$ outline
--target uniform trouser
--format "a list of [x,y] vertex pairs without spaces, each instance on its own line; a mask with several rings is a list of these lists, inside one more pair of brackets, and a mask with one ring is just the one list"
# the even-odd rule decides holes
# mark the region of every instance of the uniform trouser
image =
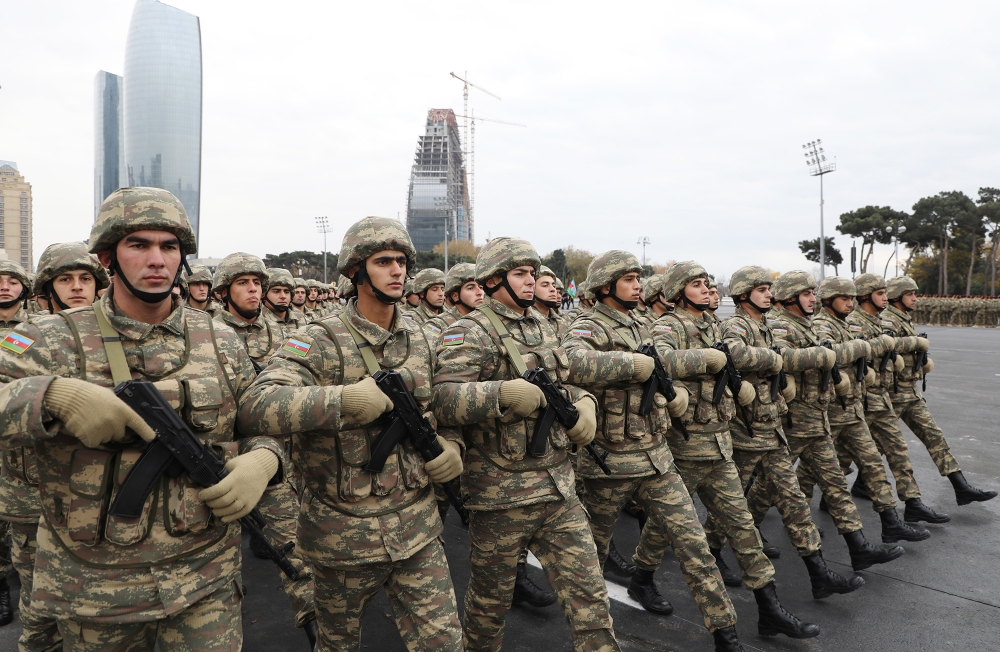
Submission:
[[[846,479],[838,462],[837,454],[830,437],[825,432],[818,436],[803,437],[788,435],[789,457],[792,462],[801,458],[801,464],[808,465],[827,502],[830,514],[840,534],[845,534],[863,529],[857,508],[849,494]],[[756,522],[761,522],[768,509],[776,500],[774,488],[763,491],[756,489],[752,491],[749,500],[750,508]]]
[[0,577],[5,577],[12,569],[11,545],[9,546],[7,540],[11,530],[9,522],[0,520]]
[[[299,500],[291,484],[285,480],[266,488],[257,506],[267,523],[264,533],[270,537],[275,547],[279,548],[289,542],[296,542],[296,534],[299,512]],[[313,573],[310,566],[304,562],[296,546],[287,556],[295,569],[299,571],[299,579],[294,581],[282,572],[279,573],[283,588],[296,612],[296,626],[301,627],[307,622],[315,617]]]
[[243,641],[242,622],[239,589],[233,581],[180,612],[162,620],[133,623],[102,624],[72,620],[58,620],[59,630],[64,639],[64,651],[69,652],[152,652],[156,644],[161,652],[236,652],[241,649]]
[[437,507],[442,523],[444,523],[450,508],[451,504],[444,490],[443,486],[437,483],[432,483]]
[[[818,530],[813,521],[809,504],[801,490],[787,447],[771,450],[750,450],[734,449],[733,459],[739,471],[744,490],[755,468],[761,466],[747,502],[752,499],[754,492],[759,491],[773,499],[791,541],[801,556],[808,556],[822,549]],[[708,541],[713,549],[721,549],[725,541],[725,536],[714,515],[709,513],[705,526]],[[758,527],[764,518],[761,514],[754,522]]]
[[567,499],[508,509],[472,512],[470,526],[470,566],[472,571],[465,599],[464,640],[466,649],[472,651],[485,650],[497,652],[501,649],[506,616],[512,602],[518,557],[522,549],[529,548],[540,561],[569,622],[575,651],[619,651],[612,627],[607,589],[602,576],[596,548],[583,506],[574,495]]
[[899,417],[910,429],[924,445],[942,476],[946,476],[961,469],[953,455],[941,429],[937,425],[923,398],[910,401],[893,403],[894,410]]
[[[873,509],[880,513],[896,507],[896,501],[886,475],[881,456],[865,421],[858,420],[843,424],[831,424],[831,432],[834,445],[837,451],[852,458],[858,465],[860,477],[871,495]],[[797,469],[799,484],[807,499],[811,499],[814,485],[818,483],[818,472],[813,469],[809,460],[804,460]],[[827,495],[826,490],[822,486],[824,495]]]
[[18,574],[21,586],[19,599],[20,621],[22,630],[18,645],[19,652],[49,652],[62,649],[62,640],[55,619],[39,616],[31,609],[31,595],[33,583],[33,572],[37,547],[37,523],[10,523],[12,538],[12,557],[14,567]]
[[[908,447],[899,425],[899,419],[893,409],[876,412],[866,412],[865,416],[873,439],[879,452],[885,457],[895,481],[897,497],[902,501],[922,496],[914,476],[912,464],[908,454]],[[846,470],[853,458],[846,454],[841,460],[841,466]]]
[[672,545],[686,582],[703,616],[706,628],[712,631],[736,625],[736,614],[706,541],[704,532],[688,492],[675,468],[672,464],[666,473],[638,478],[588,478],[584,480],[587,487],[585,502],[600,560],[606,558],[614,529],[624,504],[634,498],[647,516],[633,560],[639,568],[652,571],[659,567],[668,545]]
[[716,460],[696,461],[675,459],[675,464],[690,494],[697,492],[710,514],[714,515],[729,541],[742,570],[744,582],[751,590],[760,588],[774,581],[774,568],[762,550],[762,543],[743,494],[742,485],[737,469],[732,460]]

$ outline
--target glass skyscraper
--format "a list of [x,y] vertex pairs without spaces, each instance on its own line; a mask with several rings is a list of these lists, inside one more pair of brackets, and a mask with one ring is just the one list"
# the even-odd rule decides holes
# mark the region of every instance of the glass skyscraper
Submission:
[[99,71],[95,78],[94,90],[95,94],[95,117],[94,210],[95,221],[100,206],[106,197],[125,184],[125,174],[124,137],[122,115],[122,77],[105,71]]

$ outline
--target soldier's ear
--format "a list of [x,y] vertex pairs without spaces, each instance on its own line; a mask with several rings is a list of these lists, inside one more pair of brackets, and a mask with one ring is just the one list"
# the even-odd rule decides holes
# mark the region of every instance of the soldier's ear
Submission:
[[499,275],[495,275],[487,280],[485,286],[491,289],[495,287],[500,284],[502,279]]
[[97,253],[98,260],[105,269],[109,268],[111,263],[111,252],[106,250]]

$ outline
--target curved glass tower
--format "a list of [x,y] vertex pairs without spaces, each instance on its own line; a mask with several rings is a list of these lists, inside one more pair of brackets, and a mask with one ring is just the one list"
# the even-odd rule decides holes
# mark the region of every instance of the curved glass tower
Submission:
[[197,236],[199,229],[202,99],[202,75],[200,21],[198,17],[155,0],[137,0],[130,23],[125,52],[123,106],[126,174],[122,176],[129,186],[149,186],[163,188],[174,194],[183,204]]

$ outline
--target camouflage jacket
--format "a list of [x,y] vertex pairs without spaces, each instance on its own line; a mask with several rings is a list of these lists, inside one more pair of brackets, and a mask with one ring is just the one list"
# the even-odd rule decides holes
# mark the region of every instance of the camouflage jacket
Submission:
[[462,317],[456,307],[449,306],[440,314],[422,323],[424,332],[433,351],[436,350],[445,329],[458,321]]
[[918,337],[917,332],[913,325],[911,315],[899,310],[894,305],[890,305],[883,311],[882,316],[886,321],[890,321],[896,333],[896,351],[903,357],[904,365],[903,370],[897,374],[892,389],[898,384],[899,393],[892,391],[890,395],[893,403],[901,403],[921,399],[920,381],[925,377],[921,369],[915,369],[916,361],[916,352]]
[[[653,409],[649,415],[642,416],[638,414],[642,395],[642,384],[632,380],[634,367],[632,351],[639,345],[652,341],[649,331],[629,313],[623,313],[599,303],[589,314],[580,317],[572,323],[563,341],[570,362],[569,381],[592,392],[597,398],[599,407],[597,432],[595,444],[609,453],[606,462],[616,477],[642,477],[666,472],[673,460],[666,439],[669,422],[665,398],[659,394],[655,396]],[[584,478],[605,478],[590,455],[578,455],[578,472]]]
[[0,321],[0,336],[4,336],[15,328],[15,327],[29,319],[29,313],[22,305],[8,321]]
[[568,331],[570,322],[565,316],[561,314],[560,310],[550,308],[548,316],[543,316],[540,311],[536,318],[542,320],[546,320],[551,328],[555,331],[561,340]]
[[825,308],[819,308],[812,322],[813,333],[827,337],[834,342],[833,348],[837,356],[837,363],[843,376],[850,378],[850,391],[843,397],[846,405],[845,410],[838,400],[833,401],[826,407],[830,424],[843,425],[864,420],[863,402],[865,395],[864,381],[858,382],[856,376],[856,365],[859,358],[868,358],[872,349],[863,339],[859,339],[862,328],[838,318]]
[[[147,500],[138,519],[119,518],[106,513],[120,485],[146,446],[140,441],[92,449],[65,433],[44,407],[42,398],[54,376],[79,378],[110,388],[114,383],[94,311],[100,309],[119,335],[133,378],[152,380],[193,431],[228,458],[237,452],[233,439],[237,400],[254,374],[246,351],[232,330],[211,320],[206,313],[177,305],[164,322],[152,326],[116,313],[111,290],[93,306],[33,319],[15,329],[17,348],[0,347],[0,427],[0,447],[29,446],[35,449],[42,512],[32,605],[47,616],[109,623],[150,621],[174,614],[236,579],[239,572],[240,527],[237,522],[224,526],[197,497],[198,490],[185,474],[173,479],[164,475]],[[240,452],[264,447],[281,456],[273,441],[262,438],[239,442]]]
[[[3,451],[2,466],[0,473],[0,518],[8,521],[26,523],[38,523],[41,506],[37,486],[38,482],[37,465],[32,447],[12,446]],[[0,337],[4,337],[16,327],[29,320],[29,312],[21,306],[9,321],[0,321]]]
[[822,391],[822,381],[826,372],[817,366],[819,355],[815,348],[832,339],[824,332],[814,332],[811,319],[801,317],[777,305],[769,313],[769,324],[776,342],[789,346],[782,348],[785,372],[795,379],[796,397],[789,403],[784,432],[788,435],[803,437],[808,436],[821,436],[830,432],[827,410],[831,402],[836,400],[832,379],[826,391]]
[[894,328],[892,322],[881,315],[875,317],[866,312],[860,307],[856,307],[846,320],[850,326],[857,326],[861,328],[860,334],[869,342],[871,353],[867,359],[867,366],[876,372],[876,382],[871,385],[866,385],[866,393],[863,404],[865,412],[882,412],[893,409],[888,391],[892,387],[894,368],[891,360],[886,361],[885,371],[879,373],[878,369],[885,355],[891,351],[881,346],[879,339],[885,330]]
[[422,325],[423,324],[430,320],[441,316],[445,311],[437,312],[430,309],[425,302],[422,301],[416,308],[412,309],[411,313],[412,319]]
[[274,347],[274,351],[288,338],[291,333],[305,325],[306,321],[304,315],[296,310],[290,309],[286,312],[283,318],[265,306],[262,312],[262,317],[268,321],[272,329],[276,331],[276,337],[278,341],[278,345]]
[[298,536],[302,551],[316,563],[339,568],[407,559],[440,534],[442,529],[423,460],[406,438],[397,446],[380,473],[369,473],[362,468],[370,461],[372,444],[390,422],[387,414],[371,423],[360,423],[340,411],[343,388],[370,376],[355,340],[345,324],[350,324],[369,345],[382,369],[399,371],[422,411],[426,409],[431,397],[433,355],[420,329],[397,312],[388,331],[362,317],[353,298],[342,313],[310,324],[292,335],[278,350],[241,400],[238,421],[240,430],[257,435],[294,438],[295,466],[301,471],[305,487],[302,499]]
[[752,384],[757,396],[747,410],[753,420],[754,437],[750,438],[745,426],[740,418],[731,419],[730,426],[734,448],[748,450],[774,450],[786,444],[780,420],[789,411],[783,396],[779,393],[776,401],[771,400],[771,387],[772,377],[761,374],[775,364],[779,354],[769,348],[777,345],[769,324],[753,319],[739,304],[734,315],[721,323],[724,340],[729,346],[734,363],[744,380]]
[[[433,411],[441,425],[460,427],[467,449],[462,480],[463,491],[470,495],[468,507],[474,510],[497,510],[566,499],[575,494],[574,476],[569,455],[569,442],[564,429],[557,421],[551,429],[545,453],[537,458],[526,454],[540,411],[523,418],[498,403],[501,383],[519,377],[509,360],[499,334],[479,307],[445,330],[438,349],[438,366],[434,378]],[[554,382],[560,384],[571,402],[575,402],[592,395],[567,384],[569,360],[554,331],[530,311],[521,314],[487,297],[482,305],[492,309],[509,332],[528,369],[543,367]]]
[[265,364],[270,357],[284,342],[281,329],[273,322],[265,317],[263,311],[253,322],[249,322],[238,315],[234,315],[227,310],[219,313],[214,317],[215,321],[224,323],[233,329],[243,342],[251,359],[261,365]]

